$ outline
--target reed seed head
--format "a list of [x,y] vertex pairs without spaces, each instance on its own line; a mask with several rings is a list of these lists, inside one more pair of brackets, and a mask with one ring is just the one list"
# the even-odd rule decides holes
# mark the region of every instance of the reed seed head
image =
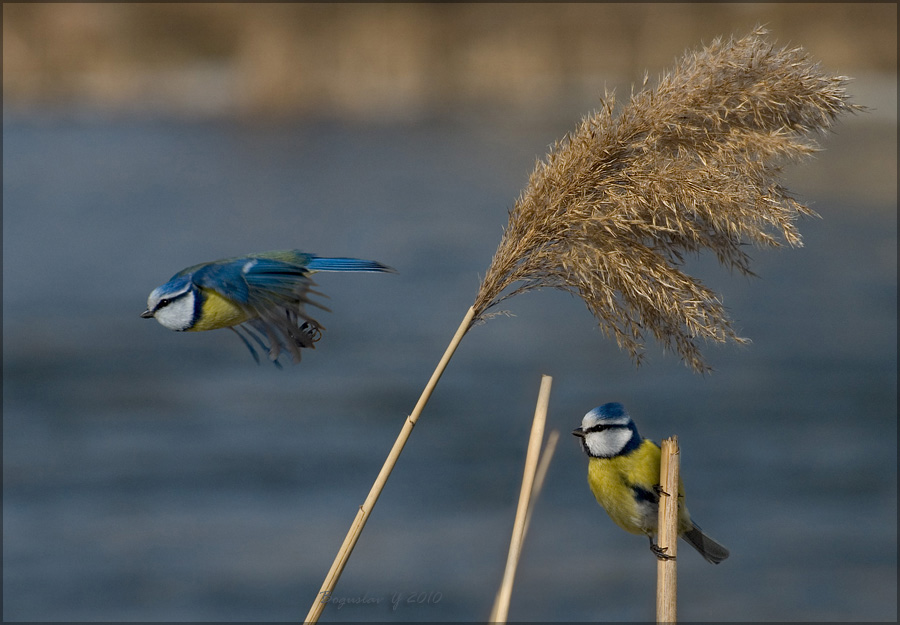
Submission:
[[825,74],[801,48],[776,48],[765,40],[766,30],[758,28],[743,39],[718,40],[698,51],[689,53],[652,88],[645,86],[614,116],[615,98],[608,94],[599,110],[587,117],[538,164],[509,215],[509,222],[473,305],[476,321],[492,316],[488,311],[505,299],[532,289],[552,287],[580,295],[602,329],[639,364],[648,332],[697,372],[708,371],[697,341],[746,343],[736,332],[719,296],[680,269],[686,254],[710,250],[724,266],[752,276],[746,246],[802,245],[795,222],[799,215],[814,215],[780,184],[780,167],[785,161],[803,157],[819,149],[812,135],[828,129],[840,113],[863,108],[849,103],[845,77]]

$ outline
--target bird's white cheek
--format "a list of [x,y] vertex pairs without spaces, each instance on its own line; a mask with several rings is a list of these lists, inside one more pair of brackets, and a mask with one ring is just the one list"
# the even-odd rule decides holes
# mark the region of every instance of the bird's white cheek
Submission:
[[609,458],[619,454],[629,441],[631,437],[631,431],[623,428],[614,428],[606,431],[589,433],[585,439],[585,443],[589,450],[592,456]]
[[194,296],[192,292],[185,295],[156,311],[154,317],[160,324],[169,329],[177,331],[182,331],[186,330],[192,326],[194,322]]

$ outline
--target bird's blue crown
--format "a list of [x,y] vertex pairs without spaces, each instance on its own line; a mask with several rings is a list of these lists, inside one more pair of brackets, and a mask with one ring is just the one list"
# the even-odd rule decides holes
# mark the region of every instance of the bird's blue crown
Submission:
[[151,298],[155,297],[157,300],[168,297],[181,294],[188,290],[191,281],[189,275],[179,275],[175,274],[169,281],[155,289],[151,294]]
[[630,419],[623,405],[617,402],[610,402],[593,409],[589,414],[593,415],[599,420],[613,420]]
[[627,412],[622,404],[617,402],[609,402],[593,409],[586,414],[583,420],[583,426],[585,430],[598,425],[631,427],[636,432],[636,428],[630,416]]
[[635,424],[621,403],[615,402],[609,402],[593,409],[584,416],[581,429],[585,433],[596,432],[613,429],[627,429],[632,433],[626,445],[618,453],[627,453],[639,447],[643,440],[637,429]]

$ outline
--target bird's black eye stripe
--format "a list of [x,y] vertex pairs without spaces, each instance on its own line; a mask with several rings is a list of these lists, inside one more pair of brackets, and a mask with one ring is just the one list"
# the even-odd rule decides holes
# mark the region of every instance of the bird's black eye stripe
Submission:
[[585,431],[586,433],[599,432],[604,431],[608,429],[622,427],[621,425],[617,425],[600,423],[591,427]]
[[166,298],[164,298],[159,301],[156,307],[156,309],[158,309],[168,305],[171,301],[170,299]]

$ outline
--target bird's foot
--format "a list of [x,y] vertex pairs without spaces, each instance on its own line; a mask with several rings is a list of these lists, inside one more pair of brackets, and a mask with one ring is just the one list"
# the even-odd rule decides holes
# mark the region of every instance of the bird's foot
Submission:
[[667,561],[668,560],[675,560],[676,556],[666,554],[668,548],[661,547],[657,544],[651,543],[650,547],[653,552],[659,560]]
[[302,333],[302,337],[309,345],[303,345],[304,347],[308,346],[312,348],[312,344],[320,340],[322,336],[322,332],[316,324],[308,322],[304,322],[298,329]]

